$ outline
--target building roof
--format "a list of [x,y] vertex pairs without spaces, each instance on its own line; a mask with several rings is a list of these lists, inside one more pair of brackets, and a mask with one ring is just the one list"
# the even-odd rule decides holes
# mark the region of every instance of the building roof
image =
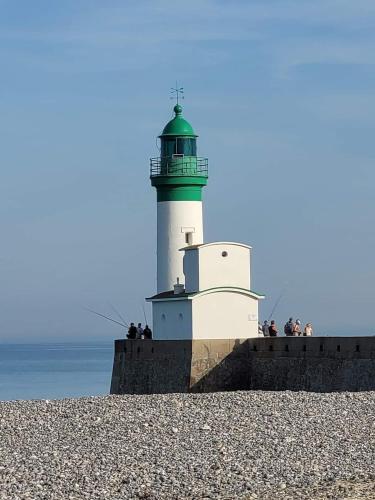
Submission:
[[179,294],[175,294],[173,289],[169,291],[163,292],[155,295],[151,297],[146,298],[146,300],[159,300],[173,298],[185,298],[196,294],[194,293],[189,293],[191,294],[184,292]]
[[182,117],[182,108],[179,104],[174,106],[175,117],[167,123],[167,124],[164,128],[162,134],[158,137],[169,136],[184,136],[197,137],[192,127],[189,122]]
[[201,291],[197,292],[189,293],[183,292],[185,293],[175,294],[173,290],[160,293],[155,295],[151,297],[146,298],[146,301],[157,301],[180,300],[191,300],[196,297],[207,294],[211,293],[224,292],[228,292],[240,293],[245,294],[254,298],[258,300],[265,298],[264,295],[248,289],[236,287],[229,287],[223,286],[221,287],[216,287]]
[[243,247],[248,249],[252,249],[252,247],[248,245],[236,242],[232,242],[222,241],[220,242],[215,242],[205,243],[187,246],[179,249],[180,251],[184,251],[193,250],[199,248],[217,245],[227,245],[238,246]]

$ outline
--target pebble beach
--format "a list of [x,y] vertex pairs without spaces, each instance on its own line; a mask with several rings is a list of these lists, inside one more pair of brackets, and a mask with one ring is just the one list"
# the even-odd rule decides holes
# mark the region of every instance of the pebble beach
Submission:
[[99,397],[46,401],[0,402],[0,499],[92,500],[159,499],[375,499],[375,392],[322,394],[301,392],[248,392]]

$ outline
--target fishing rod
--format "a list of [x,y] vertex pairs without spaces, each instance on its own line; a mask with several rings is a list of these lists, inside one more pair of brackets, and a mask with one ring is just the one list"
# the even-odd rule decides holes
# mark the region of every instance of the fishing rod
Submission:
[[272,318],[274,313],[282,298],[285,294],[287,289],[287,284],[282,290],[275,303],[268,318],[268,322]]
[[115,313],[126,326],[127,327],[129,327],[128,323],[126,321],[122,315],[120,313],[115,307],[112,303],[108,302],[109,305]]
[[120,325],[125,328],[127,328],[129,327],[125,324],[115,320],[107,316],[93,310],[88,308],[83,308],[86,310],[90,312],[106,319],[119,325]]
[[145,308],[143,302],[142,303],[142,307],[145,321],[145,325],[148,325],[147,317],[146,315]]

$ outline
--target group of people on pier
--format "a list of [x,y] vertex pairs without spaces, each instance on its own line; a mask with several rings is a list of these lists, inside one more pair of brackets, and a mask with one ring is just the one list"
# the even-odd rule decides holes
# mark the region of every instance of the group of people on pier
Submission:
[[[307,323],[302,330],[302,325],[300,320],[298,318],[295,322],[291,316],[284,326],[284,334],[287,336],[292,336],[296,337],[303,336],[313,336],[313,328],[311,323]],[[260,324],[259,333],[265,337],[274,337],[279,336],[279,332],[276,325],[275,320],[271,320],[270,325],[268,320],[265,320],[262,326]]]
[[[306,324],[302,331],[301,321],[298,318],[295,322],[291,316],[288,321],[284,326],[284,334],[287,336],[292,336],[296,337],[303,336],[313,336],[313,328],[311,323],[306,323]],[[137,327],[132,321],[128,330],[127,337],[129,339],[141,339],[152,340],[152,331],[146,323],[144,329],[139,322]],[[279,331],[274,320],[269,321],[265,320],[262,326],[259,322],[259,334],[265,337],[274,337],[279,336]]]
[[137,328],[133,322],[131,322],[129,327],[127,337],[129,339],[141,339],[152,340],[152,331],[147,324],[146,324],[144,328],[143,328],[141,323],[138,323],[138,324]]

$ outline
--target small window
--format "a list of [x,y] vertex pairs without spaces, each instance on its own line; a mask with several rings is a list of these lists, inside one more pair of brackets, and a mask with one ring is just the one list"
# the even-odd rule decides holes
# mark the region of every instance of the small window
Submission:
[[221,257],[227,257],[228,256],[228,252],[227,251],[223,251],[221,255],[223,256]]
[[193,233],[191,232],[186,232],[185,235],[185,243],[189,246],[191,246],[193,243]]

